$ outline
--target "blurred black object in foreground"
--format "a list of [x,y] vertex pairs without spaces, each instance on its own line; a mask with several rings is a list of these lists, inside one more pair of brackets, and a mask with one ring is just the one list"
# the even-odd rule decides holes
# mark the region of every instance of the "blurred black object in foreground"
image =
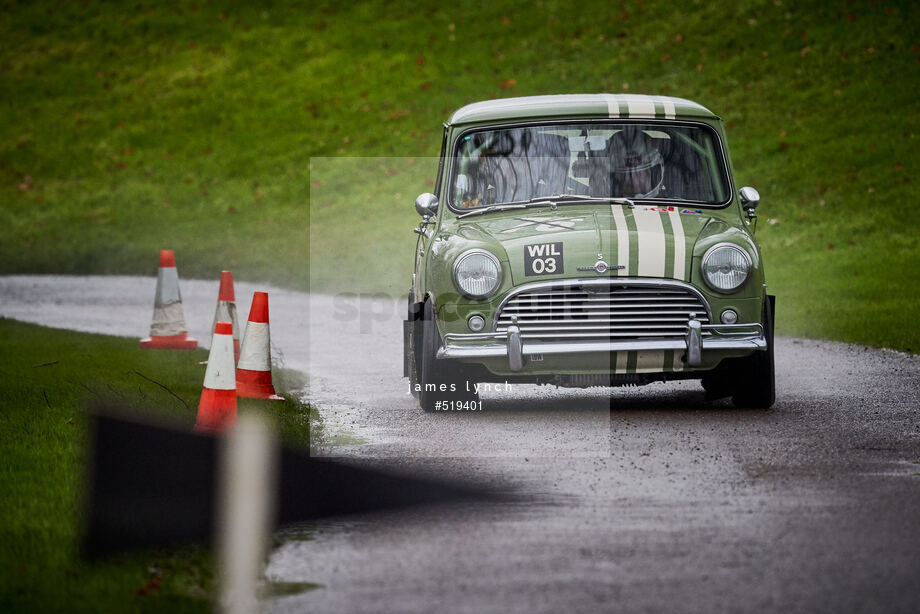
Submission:
[[[104,410],[91,412],[90,423],[88,485],[83,552],[89,558],[146,547],[159,547],[186,542],[210,542],[213,536],[217,496],[219,438],[135,421]],[[303,522],[334,516],[383,510],[426,504],[496,500],[498,496],[483,488],[351,466],[340,462],[309,457],[306,453],[281,449],[280,470],[277,479],[277,500],[270,508],[275,510],[275,525]]]

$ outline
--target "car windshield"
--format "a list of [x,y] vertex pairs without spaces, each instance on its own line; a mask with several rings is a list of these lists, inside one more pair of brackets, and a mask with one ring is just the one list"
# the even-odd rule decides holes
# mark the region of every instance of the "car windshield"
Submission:
[[462,135],[456,147],[451,183],[450,205],[456,209],[465,210],[543,198],[570,196],[688,201],[707,205],[720,205],[728,199],[728,191],[721,151],[714,131],[701,125],[601,122],[520,127],[472,132]]

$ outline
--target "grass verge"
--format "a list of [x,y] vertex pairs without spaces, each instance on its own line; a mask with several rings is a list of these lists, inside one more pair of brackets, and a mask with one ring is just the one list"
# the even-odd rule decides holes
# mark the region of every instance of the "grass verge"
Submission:
[[[920,329],[901,324],[920,319],[920,208],[915,207],[920,73],[920,4],[904,0],[827,2],[756,0],[728,4],[657,0],[572,4],[554,0],[532,4],[377,0],[359,3],[317,2],[304,6],[269,1],[250,7],[208,2],[70,3],[33,2],[5,5],[0,23],[0,91],[4,91],[0,143],[0,272],[154,273],[157,249],[175,247],[183,275],[208,278],[229,267],[238,277],[320,290],[405,291],[412,268],[414,196],[429,189],[436,168],[421,158],[439,154],[441,124],[454,109],[474,100],[523,95],[601,91],[674,95],[697,100],[725,118],[739,185],[754,185],[762,195],[760,238],[764,247],[771,290],[779,296],[778,333],[849,340],[913,351],[920,351]],[[310,159],[355,156],[399,158],[399,163],[370,163],[345,183],[337,174],[317,176]],[[309,266],[311,254],[341,254],[351,262]]]
[[[77,558],[77,532],[85,453],[85,406],[97,398],[113,399],[128,408],[145,408],[189,426],[194,424],[204,367],[198,363],[208,357],[206,351],[139,351],[136,340],[61,331],[0,319],[0,460],[3,474],[0,491],[0,611],[173,612],[210,612],[214,581],[214,565],[209,550],[193,547],[123,556],[92,565]],[[286,444],[305,446],[310,442],[310,410],[299,402],[288,400],[271,406]],[[241,402],[241,412],[253,407]],[[167,385],[170,392],[150,380]]]

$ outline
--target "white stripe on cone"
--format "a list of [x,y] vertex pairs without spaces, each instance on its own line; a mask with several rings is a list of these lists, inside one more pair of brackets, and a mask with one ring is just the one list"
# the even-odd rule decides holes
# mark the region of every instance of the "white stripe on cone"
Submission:
[[271,371],[270,338],[269,323],[248,321],[244,335],[238,368],[243,370],[260,371]]
[[154,305],[154,311],[150,331],[150,337],[179,335],[187,331],[181,299],[177,269],[173,267],[159,267]]
[[204,380],[204,387],[214,390],[236,390],[236,377],[234,363],[234,351],[232,334],[214,334]]
[[159,267],[158,273],[157,291],[155,301],[155,306],[166,306],[173,303],[181,302],[181,295],[179,289],[177,267]]
[[229,301],[218,301],[214,319],[212,326],[213,331],[218,321],[231,322],[233,329],[233,339],[239,341],[239,328],[237,310],[235,302]]
[[150,336],[153,337],[179,335],[188,331],[184,319],[184,314],[181,302],[177,302],[163,307],[155,307],[154,310],[150,330]]

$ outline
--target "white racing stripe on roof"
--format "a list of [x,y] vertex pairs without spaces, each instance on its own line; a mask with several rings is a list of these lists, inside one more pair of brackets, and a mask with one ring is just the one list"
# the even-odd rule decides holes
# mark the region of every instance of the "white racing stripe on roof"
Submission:
[[620,116],[619,111],[619,103],[617,97],[613,95],[609,95],[605,97],[608,109],[608,114],[610,118],[617,118]]
[[627,99],[629,117],[650,118],[655,118],[655,107],[654,102],[651,97],[645,96],[635,96]]
[[675,119],[676,109],[673,100],[668,99],[664,97],[660,97],[660,101],[664,107],[665,119]]

